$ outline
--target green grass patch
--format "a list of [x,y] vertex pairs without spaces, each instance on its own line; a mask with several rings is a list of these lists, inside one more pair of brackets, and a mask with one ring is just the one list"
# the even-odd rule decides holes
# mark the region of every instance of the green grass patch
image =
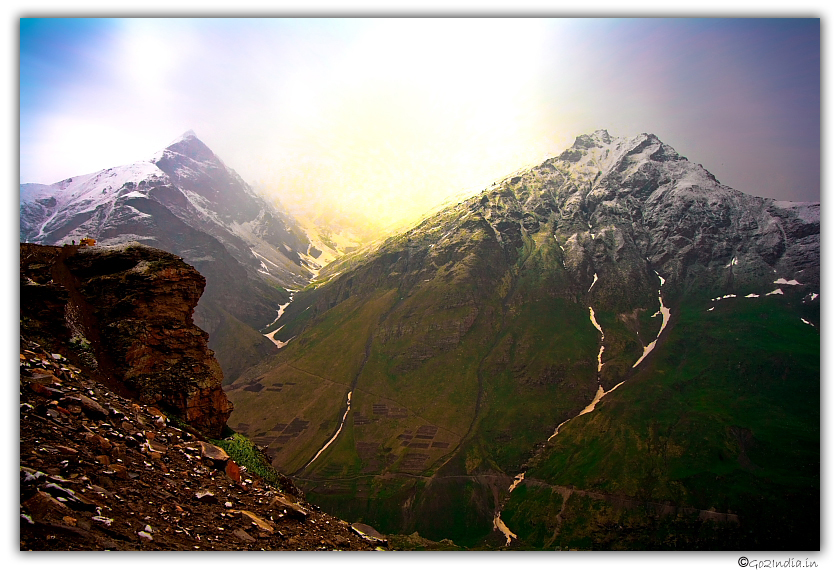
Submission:
[[258,476],[270,485],[280,489],[286,489],[289,485],[289,481],[272,467],[254,443],[244,435],[237,433],[228,438],[219,440],[210,440],[210,442],[225,450],[234,462],[238,465],[246,467],[248,472]]

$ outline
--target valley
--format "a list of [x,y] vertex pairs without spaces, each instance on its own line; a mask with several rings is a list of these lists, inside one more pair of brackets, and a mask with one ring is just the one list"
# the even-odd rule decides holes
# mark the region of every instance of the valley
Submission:
[[[482,549],[658,549],[819,548],[819,420],[820,212],[819,203],[788,203],[750,196],[725,186],[652,134],[619,139],[602,130],[580,137],[563,154],[499,180],[483,191],[440,209],[407,230],[359,248],[315,257],[323,243],[256,197],[251,211],[223,194],[214,172],[236,181],[207,148],[188,136],[157,159],[165,174],[143,174],[148,192],[123,183],[108,206],[83,207],[56,231],[55,205],[42,187],[21,209],[21,239],[55,240],[89,233],[106,242],[137,239],[172,248],[207,278],[207,292],[196,314],[225,370],[224,388],[234,407],[227,425],[264,448],[275,469],[293,478],[309,500],[335,516],[372,525],[381,532]],[[200,216],[187,204],[202,204]]]

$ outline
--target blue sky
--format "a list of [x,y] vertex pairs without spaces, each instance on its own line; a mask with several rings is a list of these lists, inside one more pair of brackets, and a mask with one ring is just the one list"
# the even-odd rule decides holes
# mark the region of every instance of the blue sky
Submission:
[[689,159],[701,163],[727,185],[752,194],[788,200],[820,200],[820,21],[816,19],[316,19],[104,19],[20,20],[20,182],[48,183],[149,157],[190,128],[247,181],[269,189],[294,208],[312,202],[388,220],[425,211],[452,194],[482,188],[500,176],[559,154],[580,134],[603,128],[620,137],[652,132]]

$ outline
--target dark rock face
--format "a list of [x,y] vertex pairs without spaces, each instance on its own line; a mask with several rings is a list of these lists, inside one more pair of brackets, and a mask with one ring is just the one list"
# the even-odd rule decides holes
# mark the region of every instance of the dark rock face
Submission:
[[[28,327],[40,330],[42,338],[48,338],[53,330],[57,331],[56,342],[89,344],[91,364],[102,375],[145,404],[155,405],[174,413],[199,430],[214,438],[220,434],[233,408],[221,387],[222,372],[207,344],[208,335],[193,323],[192,313],[206,284],[201,274],[174,255],[135,243],[116,247],[53,247],[21,244],[21,279],[27,283],[22,289],[21,314],[27,317]],[[52,299],[52,313],[45,316],[41,307],[49,306],[44,297]],[[55,291],[54,296],[42,293]]]

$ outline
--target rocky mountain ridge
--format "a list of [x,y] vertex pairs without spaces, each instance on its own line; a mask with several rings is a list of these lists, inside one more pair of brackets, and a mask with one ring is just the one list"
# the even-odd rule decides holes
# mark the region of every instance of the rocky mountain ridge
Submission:
[[[524,242],[523,238],[549,226],[563,253],[565,268],[573,273],[580,288],[587,288],[600,264],[633,258],[634,263],[647,263],[665,277],[673,287],[714,287],[742,289],[779,271],[818,284],[819,252],[819,203],[794,203],[751,196],[721,185],[711,173],[689,161],[653,135],[642,134],[632,138],[614,138],[603,130],[578,137],[572,147],[557,157],[503,179],[479,195],[421,223],[403,236],[389,240],[371,257],[400,251],[397,247],[407,243],[411,253],[442,245],[464,221],[486,222],[508,259],[515,259]],[[345,270],[341,262],[323,270],[320,277],[330,277]],[[699,273],[709,273],[698,283]],[[718,271],[732,266],[729,272]]]
[[[406,232],[324,268],[315,284],[297,293],[277,324],[282,327],[275,337],[287,343],[280,353],[237,378],[228,393],[237,406],[230,423],[270,448],[277,467],[291,474],[319,502],[347,515],[357,515],[388,532],[418,532],[428,539],[450,538],[466,546],[499,539],[492,525],[510,483],[561,424],[573,430],[583,409],[587,420],[657,365],[673,331],[700,311],[712,311],[722,299],[742,299],[807,331],[819,327],[819,204],[794,204],[750,196],[722,185],[701,166],[690,162],[652,134],[620,139],[598,131],[580,137],[561,155],[502,179],[480,194],[441,211]],[[722,430],[709,440],[730,448],[743,425],[730,431],[703,414],[704,429]],[[709,510],[709,504],[694,504],[693,484],[685,480],[680,500],[687,509]],[[735,381],[728,368],[717,372],[728,381]],[[806,375],[809,387],[814,380],[810,364]],[[559,489],[567,481],[545,481]],[[716,327],[708,316],[702,326]],[[640,504],[660,496],[640,497]]]
[[[819,294],[819,204],[783,202],[751,196],[724,186],[700,165],[693,164],[653,135],[644,134],[628,139],[611,137],[605,130],[589,135],[581,135],[570,149],[534,168],[521,171],[493,185],[490,189],[430,218],[404,234],[385,241],[381,248],[331,264],[320,273],[316,291],[302,291],[278,323],[292,322],[303,309],[311,319],[352,296],[361,295],[371,287],[398,287],[400,291],[416,291],[437,277],[453,278],[459,256],[472,263],[499,264],[501,288],[511,280],[521,260],[548,238],[557,245],[546,248],[553,264],[562,267],[560,278],[545,284],[574,302],[631,314],[644,305],[656,312],[661,277],[665,279],[664,297],[767,293],[776,288],[776,280],[797,280],[802,301]],[[277,337],[284,341],[299,334],[291,323]],[[639,355],[650,339],[637,340]],[[606,332],[608,357],[612,332]],[[491,250],[479,260],[478,251]],[[492,236],[497,245],[484,241]],[[470,328],[466,321],[457,326]]]
[[[21,184],[21,241],[50,244],[88,237],[97,238],[102,245],[133,240],[142,242],[156,237],[153,226],[144,225],[142,212],[132,211],[126,200],[145,198],[155,200],[189,225],[218,239],[243,266],[287,286],[304,285],[308,282],[310,261],[303,261],[309,242],[293,219],[269,204],[249,187],[236,172],[226,166],[191,130],[150,159],[64,180],[52,185]],[[130,234],[119,227],[128,218],[134,218],[137,232]],[[271,265],[266,267],[259,256],[266,256]]]

